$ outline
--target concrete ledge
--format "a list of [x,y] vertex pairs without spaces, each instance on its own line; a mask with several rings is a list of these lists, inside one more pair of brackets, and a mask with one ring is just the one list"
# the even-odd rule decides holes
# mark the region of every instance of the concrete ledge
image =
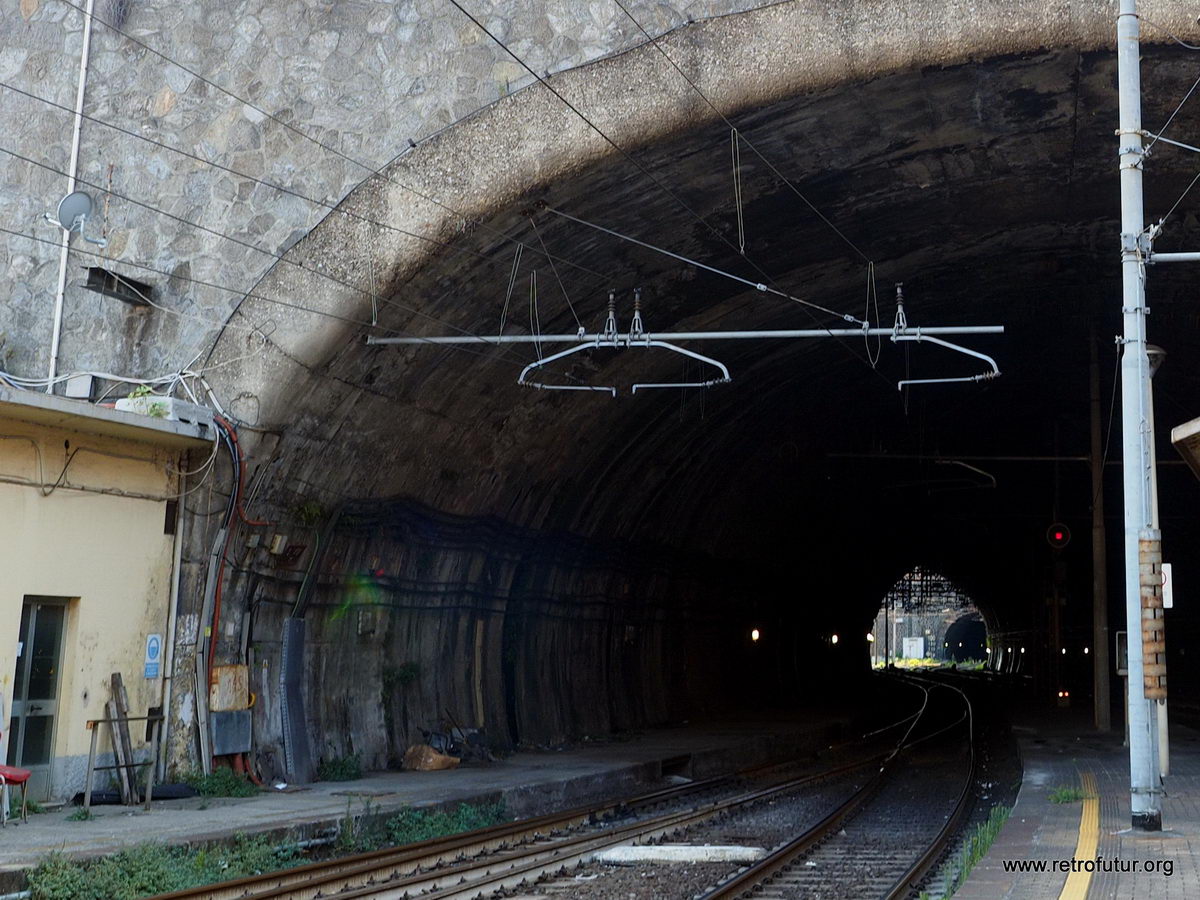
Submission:
[[83,401],[35,391],[17,390],[0,381],[0,416],[37,424],[112,437],[123,438],[170,448],[183,449],[210,447],[216,435],[211,428],[178,421],[121,411]]

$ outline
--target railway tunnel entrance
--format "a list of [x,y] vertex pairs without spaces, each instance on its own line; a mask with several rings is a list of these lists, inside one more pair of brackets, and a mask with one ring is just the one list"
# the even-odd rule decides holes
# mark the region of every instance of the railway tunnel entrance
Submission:
[[[983,10],[922,9],[892,27],[831,17],[816,24],[800,5],[782,4],[697,24],[518,91],[437,131],[382,166],[269,254],[271,268],[253,288],[219,300],[223,326],[180,316],[169,335],[159,309],[97,313],[123,336],[110,346],[75,331],[63,354],[100,373],[136,355],[124,335],[164,335],[195,365],[238,439],[212,458],[202,491],[184,496],[176,654],[174,758],[195,761],[209,663],[246,666],[258,701],[250,712],[259,756],[286,761],[292,744],[310,744],[313,760],[360,754],[366,766],[387,766],[423,731],[449,718],[506,746],[605,734],[839,689],[843,679],[870,670],[865,633],[882,597],[917,558],[961,588],[984,614],[999,670],[1048,672],[1046,684],[1089,678],[1082,656],[1111,641],[1118,603],[1090,641],[1096,572],[1087,541],[1049,548],[1045,528],[1061,521],[1118,560],[1117,504],[1093,521],[1101,496],[1116,499],[1119,439],[1091,451],[1093,424],[1111,438],[1118,297],[1112,24],[1095,10],[1033,10],[1014,28]],[[1172,421],[1193,418],[1200,398],[1200,327],[1186,270],[1154,273],[1152,330],[1169,357],[1155,381],[1164,544],[1181,584],[1195,583],[1190,475],[1172,462],[1165,437]],[[1185,48],[1145,46],[1146,118],[1185,131],[1200,126],[1195,107],[1174,108],[1196,77]],[[1191,159],[1168,144],[1156,148],[1147,206],[1171,219],[1162,239],[1186,248],[1200,239],[1200,222],[1190,209]],[[948,338],[998,365],[916,338],[906,327],[1004,327],[1005,331]],[[542,337],[578,333],[623,338],[552,360]],[[206,285],[180,266],[157,287],[168,301]],[[809,331],[802,339],[732,340],[725,332]],[[247,180],[230,194],[259,202],[275,188]],[[1173,623],[1183,643],[1199,621],[1182,605]],[[1185,690],[1196,678],[1182,654],[1171,659]],[[919,636],[949,652],[951,626]],[[666,348],[649,336],[708,333]],[[464,346],[431,343],[452,336],[482,339]]]
[[[1093,566],[1088,546],[1047,547],[1045,527],[1058,520],[1088,534],[1095,499],[1088,464],[1098,464],[1108,496],[1118,496],[1115,452],[1093,461],[1086,448],[1097,390],[1101,430],[1109,431],[1117,281],[1103,262],[1115,212],[1110,139],[1112,62],[1109,53],[1056,50],[893,74],[801,94],[745,111],[739,130],[770,160],[792,161],[796,181],[743,156],[739,172],[726,170],[729,131],[693,128],[638,147],[636,155],[583,164],[527,184],[409,272],[399,273],[393,243],[378,327],[407,336],[518,334],[528,343],[492,347],[366,344],[373,327],[274,336],[264,358],[241,364],[244,348],[223,338],[210,358],[229,392],[255,392],[256,458],[272,461],[256,502],[281,532],[308,503],[370,507],[381,524],[352,537],[347,519],[325,518],[321,545],[347,548],[318,559],[305,549],[257,576],[284,598],[307,579],[316,600],[338,607],[346,593],[338,561],[351,554],[392,560],[374,580],[387,599],[382,628],[353,635],[309,604],[307,627],[315,642],[359,642],[353,664],[310,688],[310,740],[328,756],[349,753],[348,734],[380,765],[449,709],[454,718],[504,744],[546,745],[792,697],[825,673],[866,672],[869,648],[831,636],[859,635],[905,560],[929,558],[998,622],[992,632],[1024,636],[989,664],[1002,672],[1037,672],[1047,703],[1063,678],[1088,679],[1082,663],[1060,676],[1062,640],[1090,630]],[[1001,362],[1002,377],[977,383],[896,386],[911,379],[976,375],[974,364],[936,347],[859,336],[796,342],[709,341],[703,351],[729,368],[732,383],[612,397],[597,386],[700,381],[698,362],[652,348],[592,349],[543,367],[537,336],[603,328],[611,300],[616,333],[633,334],[635,310],[647,329],[690,333],[835,325],[809,302],[887,327],[897,320],[893,282],[902,282],[908,323],[1005,326],[1005,333],[968,342]],[[1186,278],[1156,278],[1155,321],[1181,360],[1200,349]],[[388,722],[339,720],[364,689],[377,694],[387,659],[414,663],[421,674],[386,700]],[[1186,547],[1195,527],[1182,510],[1191,482],[1162,449],[1167,544]],[[1155,381],[1161,404],[1183,416],[1200,398],[1195,369],[1167,364]],[[306,266],[343,259],[347,237],[332,224],[292,251]],[[400,190],[386,181],[365,184],[348,209],[400,205]],[[1182,84],[1189,68],[1175,52],[1156,48],[1149,59],[1161,83]],[[812,142],[816,121],[826,137],[821,165],[799,163],[789,148]],[[1172,159],[1154,184],[1164,204],[1189,175]],[[264,705],[255,727],[285,743],[286,716]],[[755,279],[758,266],[787,288],[781,298],[724,276]],[[518,382],[537,363],[549,384],[590,390],[535,390]],[[307,277],[280,269],[260,291],[301,286]],[[945,626],[917,636],[952,657]],[[1117,560],[1118,520],[1109,514],[1109,558]],[[1200,237],[1200,226],[1183,217],[1179,240]],[[833,230],[796,196],[799,189],[837,228]],[[259,622],[254,634],[277,635],[281,622]],[[727,241],[745,226],[745,256]],[[236,657],[236,645],[222,639],[217,654]],[[260,315],[251,296],[238,315]],[[869,241],[872,266],[856,255]]]

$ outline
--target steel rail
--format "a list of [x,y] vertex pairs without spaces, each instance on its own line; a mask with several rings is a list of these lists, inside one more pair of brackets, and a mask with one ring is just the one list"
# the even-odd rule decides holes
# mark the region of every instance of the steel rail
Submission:
[[972,798],[977,768],[977,758],[975,750],[973,710],[970,699],[962,689],[947,683],[941,687],[958,692],[965,699],[968,715],[968,744],[970,748],[970,762],[968,774],[951,815],[922,855],[893,885],[886,895],[886,900],[902,900],[915,892],[922,881],[934,867],[973,807]]
[[[401,890],[395,896],[412,895],[423,888],[428,889],[432,880],[462,888],[458,893],[439,892],[438,896],[458,896],[482,880],[458,885],[476,871],[489,883],[514,877],[523,882],[563,867],[568,859],[578,861],[604,846],[646,839],[686,828],[743,805],[754,803],[883,761],[893,751],[885,751],[852,762],[680,812],[669,813],[597,833],[591,832],[523,848],[513,846],[596,821],[606,815],[674,800],[748,776],[787,766],[789,762],[766,764],[726,775],[652,791],[638,796],[574,809],[404,846],[388,848],[160,895],[155,900],[269,900],[275,898],[389,896],[379,891]],[[489,870],[512,863],[506,874]],[[418,871],[440,867],[436,873]]]
[[737,777],[772,767],[763,766],[732,775],[725,775],[661,789],[630,798],[624,798],[604,804],[576,807],[568,810],[469,831],[455,835],[372,851],[218,883],[157,895],[153,900],[188,900],[202,897],[208,900],[234,900],[280,889],[286,889],[298,883],[343,872],[373,871],[391,865],[429,865],[450,861],[557,830],[564,830],[588,823],[602,816],[675,799],[732,781]]
[[702,896],[702,900],[725,900],[742,896],[781,872],[840,827],[842,823],[876,794],[883,783],[886,770],[882,768],[869,782],[853,794],[837,808],[800,835]]
[[[976,768],[970,700],[962,690],[949,685],[939,685],[963,695],[967,708],[964,716],[947,726],[911,742],[902,742],[873,778],[833,811],[792,840],[701,896],[701,900],[729,900],[748,895],[787,869],[840,828],[841,824],[867,804],[879,791],[893,771],[893,759],[900,752],[923,743],[958,725],[965,720],[968,724],[968,742],[971,748],[971,764],[951,817],[927,847],[920,857],[889,889],[885,900],[896,900],[908,896],[941,855],[969,809]],[[910,677],[901,679],[920,686],[925,679]]]
[[[435,891],[438,898],[473,898],[525,884],[583,861],[600,850],[613,846],[663,837],[705,822],[741,807],[760,802],[803,787],[814,782],[849,773],[879,760],[874,757],[684,811],[672,813],[593,834],[578,835],[546,844],[482,858],[434,872],[424,872],[400,879],[383,882],[376,878],[369,884],[332,895],[323,884],[320,896],[335,896],[348,900],[367,897],[395,900]],[[316,896],[316,885],[310,881],[301,886],[303,893],[247,895],[246,900]]]

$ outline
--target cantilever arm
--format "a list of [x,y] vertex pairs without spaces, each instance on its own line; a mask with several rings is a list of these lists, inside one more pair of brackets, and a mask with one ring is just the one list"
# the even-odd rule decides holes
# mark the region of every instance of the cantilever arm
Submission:
[[556,385],[526,380],[529,373],[544,366],[549,363],[585,350],[592,349],[602,346],[598,340],[593,342],[586,342],[537,360],[524,367],[517,379],[518,384],[544,390],[555,390],[605,392],[610,393],[615,398],[618,393],[616,386],[590,385]]
[[728,383],[732,380],[727,367],[717,360],[667,342],[646,337],[642,339],[621,339],[617,341],[587,341],[534,361],[524,367],[517,379],[518,384],[539,389],[602,392],[610,393],[614,398],[619,394],[616,386],[602,385],[558,385],[528,380],[530,373],[552,362],[582,351],[603,348],[621,349],[659,347],[691,358],[714,367],[720,372],[720,376],[705,381],[664,383],[639,383],[632,386],[632,393],[636,394],[638,390],[692,387],[709,387],[717,384]]
[[997,363],[992,357],[951,342],[924,334],[917,328],[913,334],[905,333],[893,333],[890,339],[894,342],[930,342],[984,361],[991,367],[989,371],[971,376],[941,378],[907,379],[898,382],[898,390],[902,390],[904,386],[918,384],[976,382],[988,381],[998,377],[1001,373]]
[[667,342],[651,339],[647,339],[630,345],[633,346],[659,347],[692,358],[716,368],[721,373],[721,377],[697,382],[651,383],[639,383],[632,386],[631,393],[636,394],[638,390],[695,387],[710,387],[717,384],[729,383],[732,379],[727,367],[722,363],[714,359]]

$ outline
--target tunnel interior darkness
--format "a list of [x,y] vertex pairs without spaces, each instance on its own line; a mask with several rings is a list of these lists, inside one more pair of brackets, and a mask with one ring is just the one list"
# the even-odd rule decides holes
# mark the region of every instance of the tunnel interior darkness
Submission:
[[[614,159],[518,202],[481,227],[465,228],[456,246],[411,279],[390,288],[380,321],[411,334],[448,331],[395,305],[416,306],[455,329],[496,334],[515,257],[509,234],[571,262],[554,269],[532,252],[517,267],[506,332],[530,331],[529,276],[536,268],[540,330],[599,329],[610,289],[627,330],[633,289],[640,287],[648,330],[838,327],[839,320],[553,216],[547,205],[756,281],[759,268],[789,293],[862,316],[869,282],[859,246],[875,263],[879,323],[892,324],[894,282],[903,282],[910,325],[1004,324],[1005,335],[961,340],[997,358],[1004,375],[992,383],[896,389],[899,378],[975,373],[975,363],[932,348],[853,339],[703,344],[733,372],[732,385],[632,397],[528,391],[514,381],[534,350],[371,346],[351,333],[294,393],[294,418],[280,438],[261,499],[283,521],[311,501],[327,514],[304,542],[324,555],[237,578],[265,655],[309,569],[316,572],[310,693],[323,697],[336,682],[383,690],[381,711],[322,698],[313,737],[331,753],[348,751],[344,736],[382,729],[391,743],[368,750],[382,763],[442,707],[518,742],[542,743],[673,720],[694,712],[806,698],[820,672],[866,670],[869,632],[881,595],[915,565],[944,573],[974,598],[991,631],[1020,635],[1032,654],[1055,654],[1049,609],[1056,604],[1077,698],[1087,693],[1090,669],[1074,655],[1091,637],[1090,352],[1099,356],[1111,628],[1122,627],[1120,421],[1113,394],[1120,306],[1115,145],[1115,64],[1110,53],[1049,52],[908,72],[802,96],[737,116],[737,125],[855,245],[840,238],[752,154],[742,152],[746,256],[738,254],[728,131],[716,126],[630,152],[679,198],[658,189],[625,160]],[[1196,483],[1169,446],[1169,427],[1200,414],[1200,322],[1190,270],[1161,266],[1150,271],[1151,340],[1168,352],[1154,383],[1164,550],[1181,586],[1197,583]],[[662,352],[581,353],[557,370],[561,378],[599,384],[694,377],[695,366]],[[1162,123],[1195,77],[1194,61],[1180,50],[1146,48],[1147,123]],[[1147,174],[1147,214],[1162,216],[1193,177],[1194,159],[1162,147]],[[1199,621],[1183,603],[1167,619],[1172,684],[1191,691],[1198,676],[1184,650]],[[1197,249],[1200,225],[1188,199],[1174,213],[1158,249]],[[1076,538],[1057,552],[1044,539],[1051,522],[1066,522]],[[1183,109],[1172,127],[1183,137],[1200,125],[1195,106]],[[278,712],[263,704],[261,726],[278,731]]]
[[981,661],[986,659],[987,643],[986,627],[980,616],[972,614],[963,616],[956,620],[946,632],[944,643],[947,657],[957,662],[970,660]]

